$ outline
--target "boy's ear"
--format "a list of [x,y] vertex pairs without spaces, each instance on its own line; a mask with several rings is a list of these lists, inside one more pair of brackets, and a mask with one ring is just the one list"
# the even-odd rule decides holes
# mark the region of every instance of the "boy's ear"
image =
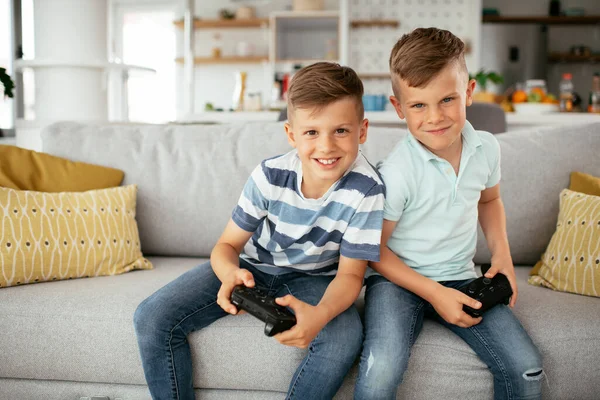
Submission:
[[285,131],[287,136],[288,142],[291,146],[295,148],[296,146],[296,144],[293,131],[292,132],[292,128],[289,122],[286,122],[284,125]]
[[404,113],[403,113],[401,105],[399,100],[393,95],[389,97],[389,99],[395,110],[400,119],[404,119],[405,117]]
[[476,86],[476,80],[474,79],[470,79],[467,85],[466,98],[466,106],[470,106],[472,104],[473,100],[473,96],[474,90]]
[[369,123],[368,119],[364,118],[361,124],[359,135],[359,144],[362,144],[366,142],[367,138],[368,127]]

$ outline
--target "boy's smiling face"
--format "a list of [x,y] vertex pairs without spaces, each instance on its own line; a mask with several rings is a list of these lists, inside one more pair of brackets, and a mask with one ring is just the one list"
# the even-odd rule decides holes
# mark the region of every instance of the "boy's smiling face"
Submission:
[[341,178],[358,156],[359,144],[366,142],[368,124],[368,120],[359,118],[358,107],[354,98],[343,98],[320,108],[297,108],[293,111],[291,119],[285,126],[288,141],[297,151],[302,164],[303,179],[301,185],[301,190],[306,198],[319,198],[328,191],[331,185]]
[[412,87],[404,80],[400,79],[396,81],[400,94],[400,100],[391,95],[390,100],[394,106],[398,115],[407,121],[408,128],[416,139],[432,152],[438,156],[446,159],[459,153],[462,145],[461,135],[466,119],[466,107],[472,104],[472,94],[475,87],[475,80],[469,81],[466,72],[459,63],[455,62],[448,65],[439,73],[424,87]]

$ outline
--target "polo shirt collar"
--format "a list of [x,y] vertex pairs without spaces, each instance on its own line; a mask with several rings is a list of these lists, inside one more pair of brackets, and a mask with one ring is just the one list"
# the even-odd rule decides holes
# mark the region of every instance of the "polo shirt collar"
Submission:
[[[466,120],[462,131],[463,145],[463,152],[465,149],[468,154],[474,153],[478,147],[482,146],[481,140],[472,125]],[[411,146],[413,146],[425,161],[437,160],[441,161],[442,159],[434,154],[419,142],[409,131],[408,140]]]

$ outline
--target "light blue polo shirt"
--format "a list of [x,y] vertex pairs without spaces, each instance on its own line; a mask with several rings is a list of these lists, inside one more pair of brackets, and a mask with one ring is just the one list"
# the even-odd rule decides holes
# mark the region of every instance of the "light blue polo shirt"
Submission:
[[387,244],[405,263],[421,274],[436,281],[461,280],[476,277],[472,260],[476,251],[478,216],[478,201],[483,190],[495,186],[500,180],[500,148],[496,139],[491,133],[475,130],[467,120],[462,132],[463,146],[458,177],[449,162],[435,155],[418,142],[412,134],[408,134],[377,167],[383,178],[387,191],[384,209],[384,219],[398,222]]

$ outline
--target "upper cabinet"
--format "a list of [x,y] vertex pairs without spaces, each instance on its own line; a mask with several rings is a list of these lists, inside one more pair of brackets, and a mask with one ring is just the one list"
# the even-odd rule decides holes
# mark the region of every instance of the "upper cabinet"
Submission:
[[302,63],[325,60],[339,62],[340,46],[340,22],[339,11],[306,11],[304,12],[275,12],[271,14],[270,22],[271,28],[270,59],[276,63],[286,62],[297,63]]

